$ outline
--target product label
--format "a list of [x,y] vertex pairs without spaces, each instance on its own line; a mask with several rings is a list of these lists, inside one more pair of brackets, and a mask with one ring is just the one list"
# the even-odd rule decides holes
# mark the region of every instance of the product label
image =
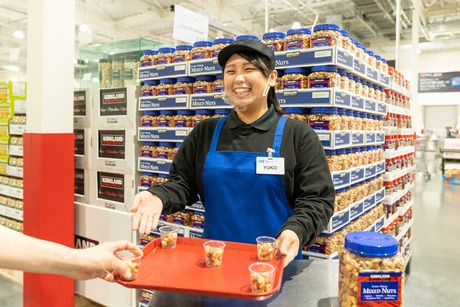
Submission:
[[168,64],[168,60],[169,56],[165,55],[159,55],[157,56],[155,61],[156,65],[161,65]]
[[159,96],[163,96],[170,95],[170,92],[171,88],[169,87],[159,87],[161,88],[157,88],[157,95]]
[[335,39],[330,36],[326,36],[324,37],[311,38],[311,47],[317,47],[332,46]]
[[311,127],[312,128],[316,130],[330,130],[330,121],[328,120],[309,120],[308,122]]
[[312,88],[325,88],[330,87],[330,78],[310,78],[309,81],[309,87]]
[[175,87],[174,90],[174,95],[178,95],[191,94],[192,92],[191,87],[189,86],[181,86],[179,87]]
[[208,93],[210,89],[208,85],[198,85],[193,87],[193,93],[196,94],[203,94]]
[[117,81],[120,80],[121,75],[121,71],[119,69],[115,69],[113,70],[112,71],[112,79],[113,81]]
[[[281,51],[283,50],[282,45],[282,44],[274,42],[275,43],[266,43],[266,46],[270,48],[274,51],[276,52],[277,51]],[[296,48],[295,49],[297,49],[302,48],[300,47]],[[295,48],[291,48],[293,49]]]
[[195,51],[191,53],[191,56],[192,60],[197,60],[209,58],[210,54],[210,51]]
[[180,63],[185,62],[185,54],[177,54],[172,57],[172,63]]
[[299,79],[295,79],[297,80],[282,80],[282,89],[301,89],[302,87],[302,81]]
[[102,172],[98,172],[98,198],[103,199],[124,203],[124,175],[122,174],[106,173]]
[[99,130],[99,158],[106,158],[125,159],[125,130]]
[[75,155],[85,155],[85,143],[84,130],[82,129],[75,129],[74,132],[75,141],[74,152]]
[[106,89],[100,90],[100,116],[126,115],[127,115],[127,93],[126,88],[119,88],[115,89]]
[[133,69],[127,68],[125,68],[124,71],[124,80],[126,81],[133,80],[134,78],[135,73]]
[[393,306],[402,306],[402,300],[401,290],[402,282],[402,273],[400,272],[370,271],[372,272],[360,272],[358,278],[358,295],[357,306],[363,307],[386,306],[388,307]]
[[158,122],[158,127],[169,127],[169,124],[170,120],[165,118],[161,118],[163,119],[159,119]]
[[175,120],[174,122],[174,126],[177,127],[187,127],[187,120]]
[[304,41],[299,39],[300,40],[289,40],[285,42],[285,50],[290,50],[301,49],[306,48],[305,43]]
[[74,91],[74,116],[86,116],[86,91]]
[[84,170],[82,169],[75,169],[74,175],[75,173],[74,186],[74,194],[82,195],[83,196],[85,195],[84,182],[85,181]]
[[141,59],[140,63],[141,67],[150,66],[152,65],[150,58],[146,58],[148,59]]

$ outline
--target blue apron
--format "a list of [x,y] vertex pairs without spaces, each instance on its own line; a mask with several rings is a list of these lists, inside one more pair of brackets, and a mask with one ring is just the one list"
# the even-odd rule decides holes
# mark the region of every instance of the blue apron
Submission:
[[[284,175],[276,175],[256,174],[256,157],[268,157],[267,153],[253,152],[217,151],[218,140],[226,118],[222,117],[217,123],[206,159],[203,172],[204,189],[205,221],[204,238],[256,244],[256,237],[265,235],[275,237],[282,226],[292,214],[292,209],[288,202],[284,188]],[[272,157],[279,157],[283,132],[287,118],[281,117],[278,122],[272,147],[275,151]]]

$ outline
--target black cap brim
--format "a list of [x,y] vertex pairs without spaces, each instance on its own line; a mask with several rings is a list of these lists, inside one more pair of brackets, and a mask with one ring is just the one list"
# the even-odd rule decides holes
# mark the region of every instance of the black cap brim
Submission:
[[261,42],[259,41],[248,39],[250,40],[244,40],[236,41],[223,48],[218,55],[218,61],[221,67],[224,67],[226,63],[231,56],[236,53],[240,53],[249,52],[259,54],[266,57],[270,60],[271,64],[271,69],[274,69],[275,65],[275,58],[274,51]]

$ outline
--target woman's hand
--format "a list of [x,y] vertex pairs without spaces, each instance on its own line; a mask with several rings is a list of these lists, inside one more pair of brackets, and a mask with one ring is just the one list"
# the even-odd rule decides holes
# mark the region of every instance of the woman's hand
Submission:
[[133,223],[132,230],[138,230],[140,235],[149,234],[151,230],[156,228],[158,223],[159,218],[162,212],[163,206],[161,199],[157,196],[147,191],[142,191],[135,196],[133,201],[133,205],[130,212],[134,213]]
[[97,278],[101,278],[107,281],[114,281],[116,274],[126,281],[135,278],[129,268],[127,263],[116,256],[116,253],[121,251],[128,250],[132,252],[136,255],[141,255],[142,251],[138,247],[127,241],[120,241],[116,242],[109,242],[103,243],[94,247],[79,250],[75,250],[76,255],[74,265],[70,264],[63,274],[75,279],[83,280]]
[[295,232],[286,228],[280,235],[277,240],[277,247],[282,255],[286,255],[285,259],[284,266],[285,267],[298,255],[300,242],[299,238]]

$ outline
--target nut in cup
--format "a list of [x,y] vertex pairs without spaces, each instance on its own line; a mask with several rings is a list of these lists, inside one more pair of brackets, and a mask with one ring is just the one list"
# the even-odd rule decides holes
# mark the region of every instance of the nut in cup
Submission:
[[265,236],[261,236],[256,238],[257,245],[258,259],[260,261],[270,261],[273,259],[275,250],[276,239],[272,237]]
[[124,250],[116,253],[116,256],[122,260],[127,264],[130,271],[133,279],[135,279],[140,268],[141,261],[143,254],[142,250],[138,252],[140,253],[135,253],[129,250]]
[[176,247],[178,228],[179,227],[171,226],[163,226],[159,228],[159,229],[161,237],[161,247],[165,249],[172,249]]
[[225,243],[221,241],[217,241],[209,240],[211,241],[207,241],[203,244],[205,257],[206,266],[209,267],[220,267],[222,264],[225,245]]
[[258,262],[251,264],[248,268],[250,273],[251,287],[251,291],[254,293],[263,293],[271,291],[273,287],[273,280],[275,267],[268,263]]

